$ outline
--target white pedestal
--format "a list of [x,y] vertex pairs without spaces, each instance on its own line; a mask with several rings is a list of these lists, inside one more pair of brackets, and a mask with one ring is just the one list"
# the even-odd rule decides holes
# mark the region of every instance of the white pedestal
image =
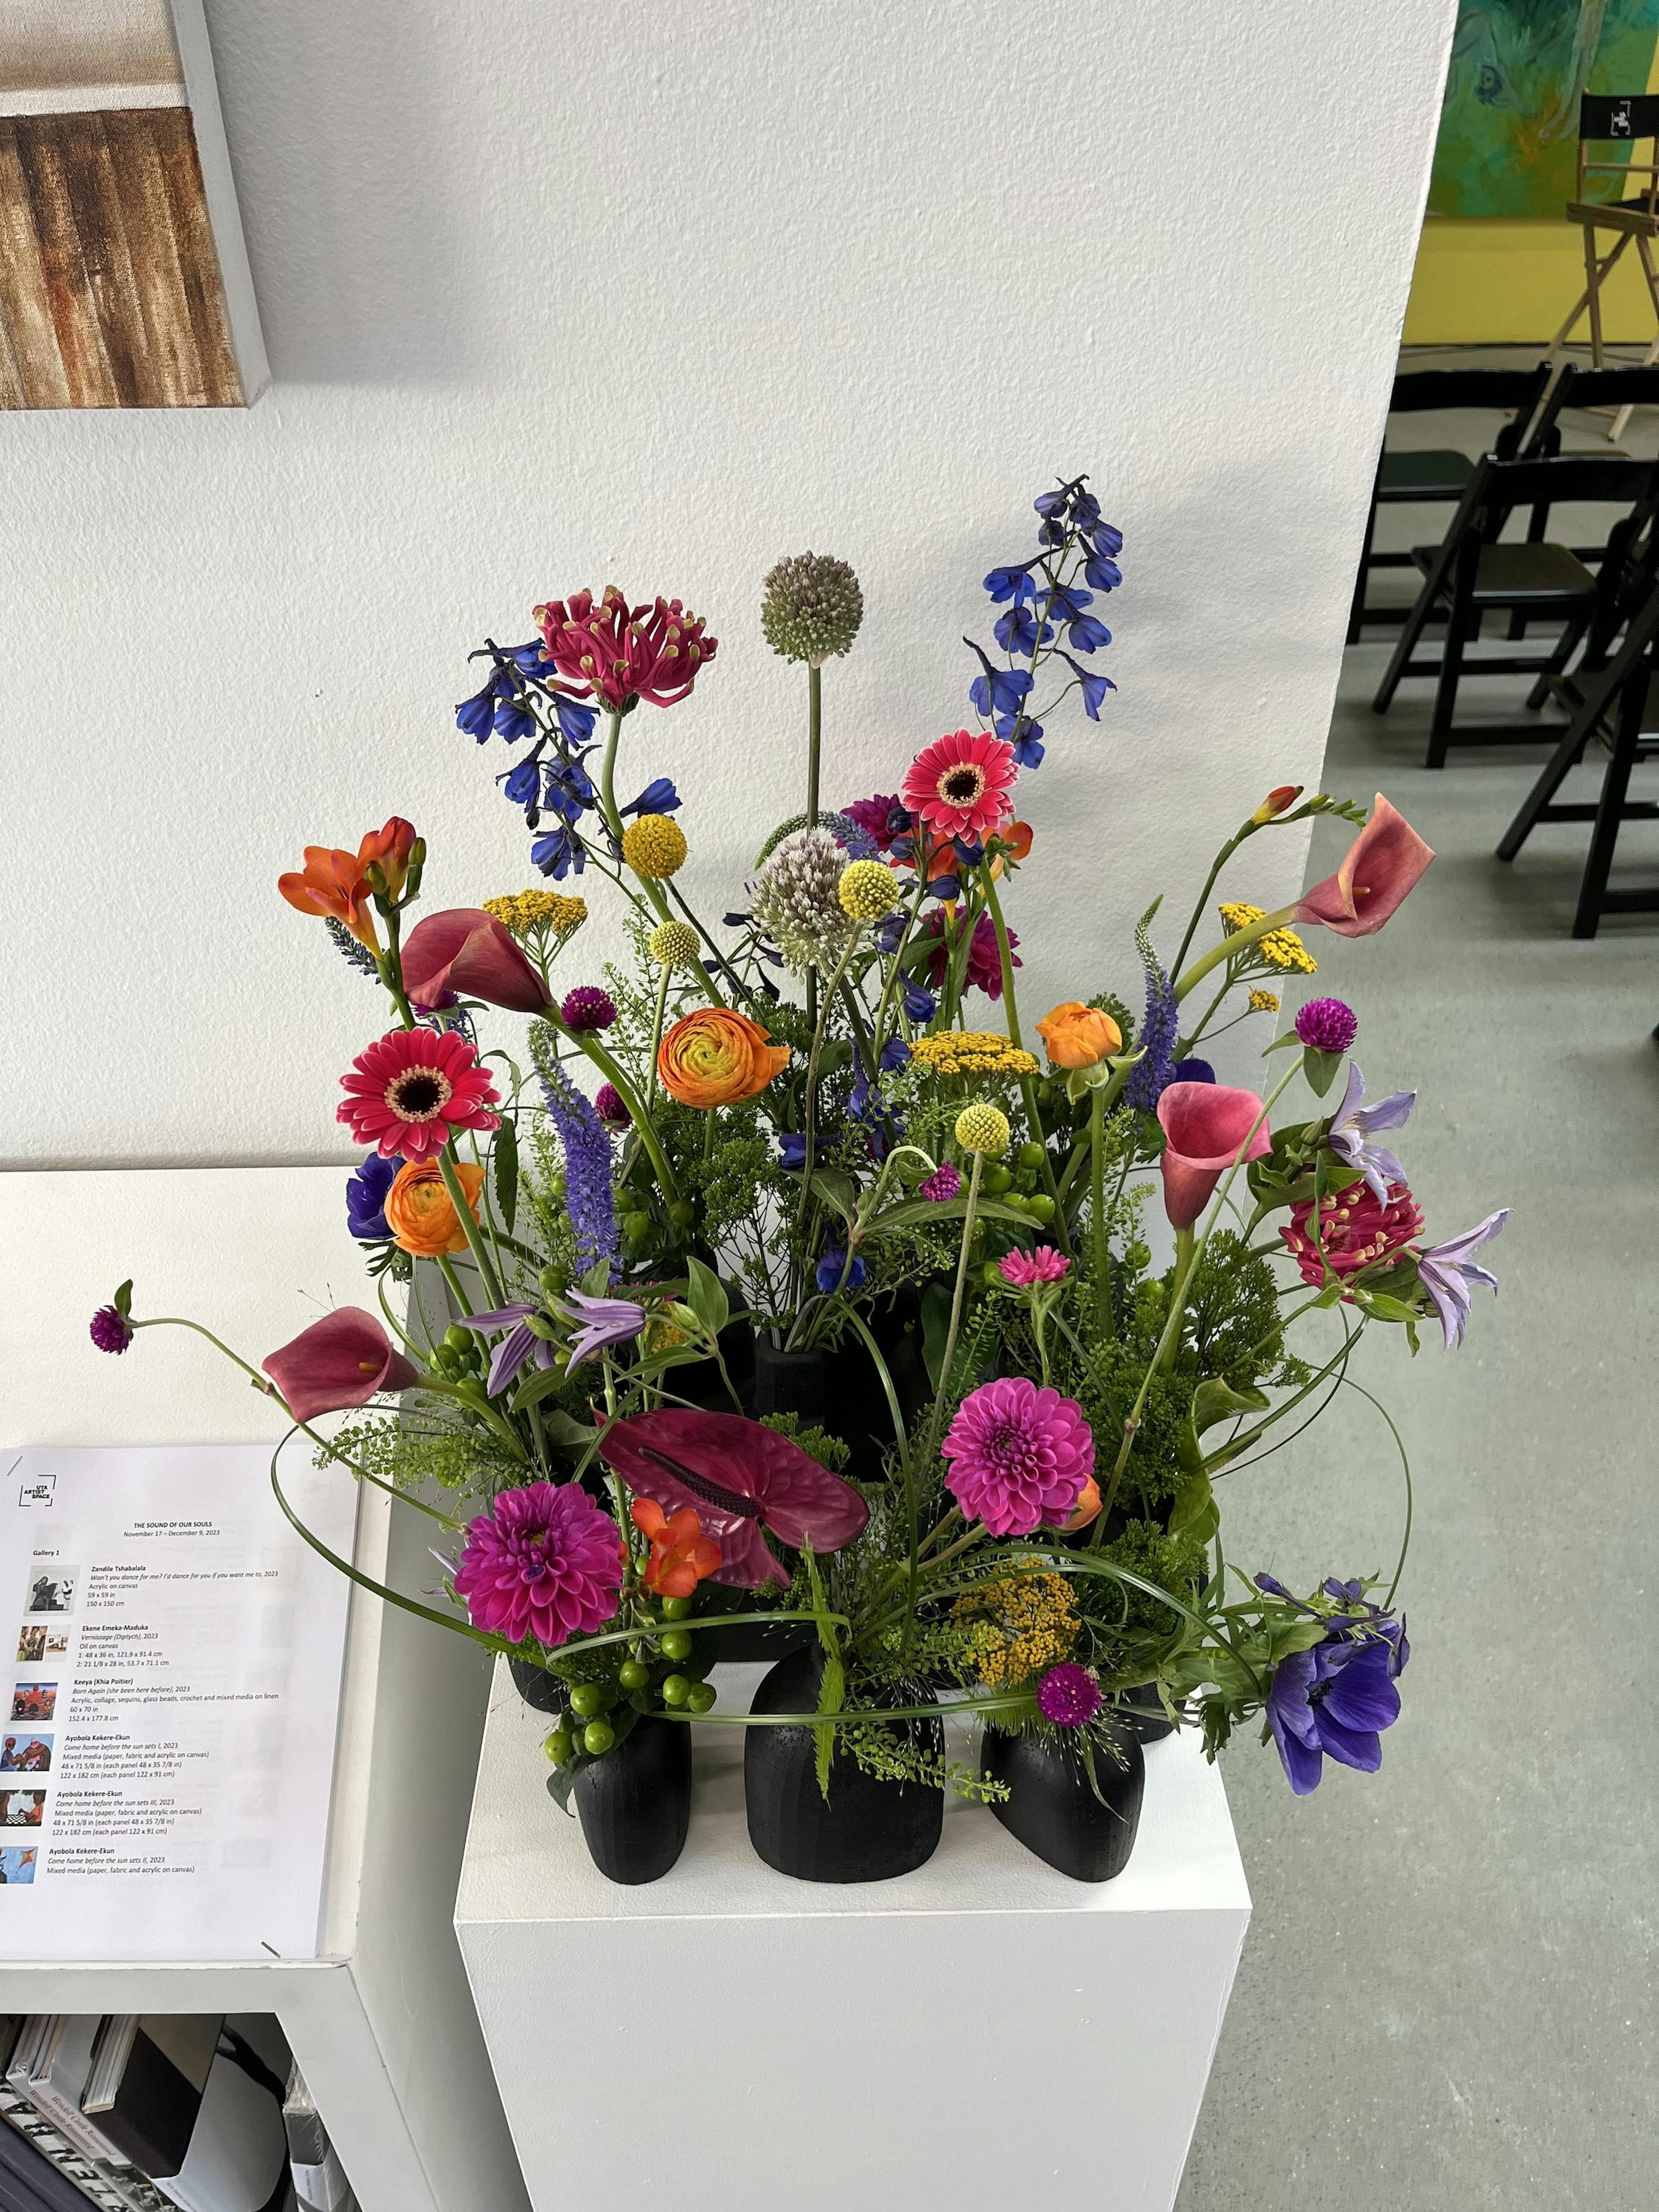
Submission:
[[[1100,2212],[1166,2212],[1175,2198],[1251,1909],[1221,1781],[1188,1737],[1149,1748],[1145,1809],[1129,1869],[1104,1886],[1077,1885],[1027,1853],[984,1808],[948,1799],[943,1841],[928,1865],[896,1881],[832,1888],[793,1881],[762,1864],[748,1843],[742,1792],[742,1731],[699,1729],[691,1834],[678,1866],[655,1885],[617,1888],[593,1869],[577,1826],[545,1794],[544,1717],[522,1705],[503,1664],[497,1668],[455,1917],[462,1952],[534,2212],[635,2212],[642,2202],[687,2212],[982,2211],[1088,2205]],[[717,1669],[724,1709],[743,1710],[762,1669]]]

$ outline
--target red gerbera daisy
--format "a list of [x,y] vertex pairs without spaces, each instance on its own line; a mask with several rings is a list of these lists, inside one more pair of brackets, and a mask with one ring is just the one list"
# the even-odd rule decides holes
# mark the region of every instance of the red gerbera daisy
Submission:
[[963,730],[940,738],[915,757],[907,775],[902,793],[903,806],[921,818],[939,838],[959,837],[983,841],[1013,809],[1009,793],[1017,775],[1012,744],[990,734]]
[[337,1118],[349,1126],[356,1143],[374,1145],[383,1158],[402,1153],[405,1160],[419,1161],[437,1153],[456,1129],[494,1130],[500,1117],[487,1109],[499,1097],[489,1073],[478,1065],[474,1046],[458,1033],[417,1027],[389,1032],[359,1054],[341,1083],[349,1096],[337,1109]]

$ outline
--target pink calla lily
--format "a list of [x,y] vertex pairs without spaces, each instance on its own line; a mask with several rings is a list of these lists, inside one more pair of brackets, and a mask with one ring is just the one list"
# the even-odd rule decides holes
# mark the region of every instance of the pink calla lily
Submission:
[[1188,1228],[1207,1206],[1222,1176],[1239,1161],[1259,1158],[1271,1148],[1271,1135],[1263,1116],[1263,1099],[1249,1091],[1205,1082],[1176,1082],[1166,1087],[1158,1101],[1157,1114],[1168,1141],[1161,1162],[1166,1214],[1176,1230]]
[[476,997],[498,1007],[526,1013],[544,1012],[553,1002],[541,978],[501,922],[482,910],[461,908],[432,914],[416,925],[402,948],[402,973],[410,1003],[423,1009],[438,1005],[448,993]]
[[393,1348],[380,1322],[362,1309],[344,1306],[313,1323],[292,1341],[267,1357],[262,1364],[296,1421],[309,1421],[321,1413],[359,1408],[378,1393],[405,1390],[420,1381],[417,1370]]
[[1376,793],[1371,815],[1334,874],[1311,888],[1297,904],[1291,919],[1298,924],[1323,926],[1350,939],[1377,933],[1407,897],[1435,856],[1431,849],[1384,796]]
[[818,1554],[838,1550],[864,1530],[869,1509],[854,1487],[822,1466],[793,1442],[759,1423],[725,1413],[672,1408],[634,1416],[609,1427],[599,1444],[599,1454],[637,1495],[655,1499],[667,1512],[689,1506],[697,1510],[703,1533],[719,1543],[722,1559],[712,1579],[733,1587],[757,1588],[790,1578],[764,1539],[768,1530],[792,1547],[809,1546]]

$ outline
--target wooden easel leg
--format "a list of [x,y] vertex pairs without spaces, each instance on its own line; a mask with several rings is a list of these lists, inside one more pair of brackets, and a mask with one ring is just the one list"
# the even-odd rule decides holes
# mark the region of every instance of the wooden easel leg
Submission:
[[[1590,325],[1593,367],[1599,371],[1603,367],[1603,342],[1599,287],[1605,270],[1597,263],[1593,227],[1586,223],[1583,233],[1588,305]],[[1608,257],[1607,267],[1617,255]]]
[[[1659,324],[1659,270],[1656,270],[1650,241],[1639,236],[1636,240],[1656,321]],[[1609,441],[1616,444],[1622,436],[1633,411],[1633,405],[1628,404],[1616,413],[1608,432]],[[1647,349],[1643,366],[1652,367],[1659,359],[1659,335]]]

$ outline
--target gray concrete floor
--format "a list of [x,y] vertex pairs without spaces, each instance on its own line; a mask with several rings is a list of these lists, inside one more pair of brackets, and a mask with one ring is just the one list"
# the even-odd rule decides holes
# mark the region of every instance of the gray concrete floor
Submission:
[[[1541,748],[1462,754],[1437,775],[1421,768],[1430,686],[1410,684],[1385,720],[1366,703],[1389,648],[1382,641],[1350,650],[1330,736],[1326,787],[1364,799],[1383,789],[1439,854],[1417,893],[1379,937],[1348,944],[1311,932],[1323,988],[1349,999],[1362,1017],[1357,1054],[1374,1091],[1418,1085],[1420,1103],[1398,1145],[1434,1237],[1457,1233],[1501,1204],[1515,1211],[1490,1257],[1501,1295],[1480,1294],[1467,1346],[1451,1356],[1429,1340],[1413,1362],[1398,1330],[1374,1330],[1353,1370],[1400,1421],[1416,1477],[1416,1525],[1402,1592],[1414,1651],[1377,1776],[1330,1767],[1316,1796],[1293,1799],[1273,1751],[1242,1739],[1223,1761],[1256,1910],[1178,2207],[1186,2212],[1343,2212],[1364,2200],[1425,2212],[1627,2212],[1659,2204],[1654,1954],[1659,1935],[1655,1681],[1655,1346],[1659,1278],[1659,915],[1610,919],[1590,943],[1567,935],[1588,830],[1544,828],[1510,868],[1492,850],[1544,757]],[[1355,1395],[1291,1448],[1225,1487],[1229,1555],[1297,1583],[1393,1566],[1403,1492],[1397,1457],[1381,1419]],[[1613,880],[1659,882],[1659,824],[1627,827]],[[1524,686],[1504,678],[1467,689],[1468,708],[1508,716]],[[1395,510],[1392,543],[1433,534],[1435,515]],[[1312,875],[1333,867],[1348,832],[1316,837]],[[1652,415],[1636,418],[1626,450],[1656,450]],[[1645,768],[1632,793],[1659,798],[1659,767]],[[1451,441],[1425,416],[1412,426],[1422,444]],[[1599,769],[1586,765],[1576,795],[1593,795]]]

